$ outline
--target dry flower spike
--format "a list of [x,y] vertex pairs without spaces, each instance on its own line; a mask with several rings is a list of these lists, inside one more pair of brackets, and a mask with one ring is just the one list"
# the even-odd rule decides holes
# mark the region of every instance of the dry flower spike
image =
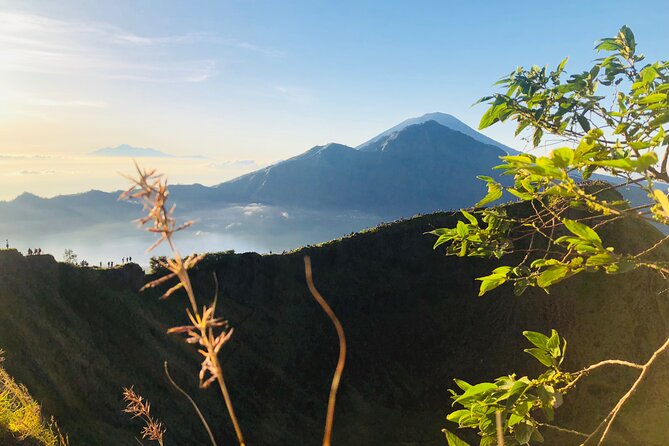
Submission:
[[129,414],[134,418],[140,418],[144,424],[142,431],[142,438],[157,442],[161,446],[163,446],[163,437],[166,431],[161,422],[152,417],[150,411],[150,403],[141,396],[135,392],[132,387],[123,389],[123,398],[126,403],[126,408],[122,411]]
[[175,258],[160,263],[168,270],[168,274],[145,285],[142,290],[159,286],[176,277],[179,282],[172,286],[161,297],[166,298],[179,290],[184,290],[191,306],[186,311],[192,325],[173,327],[167,332],[185,334],[187,343],[200,345],[199,353],[204,356],[199,374],[200,386],[205,388],[217,381],[225,402],[240,446],[246,445],[237,420],[223,375],[222,369],[217,356],[221,348],[230,338],[233,331],[224,320],[215,317],[216,299],[210,307],[204,306],[200,312],[188,273],[204,256],[194,254],[183,259],[175,247],[172,238],[174,233],[193,225],[191,220],[177,227],[174,215],[175,205],[168,210],[167,203],[169,192],[166,179],[155,171],[142,169],[135,162],[138,178],[127,177],[133,184],[129,189],[122,193],[119,199],[135,199],[142,203],[145,215],[136,221],[142,226],[152,222],[151,226],[146,228],[149,232],[160,234],[159,238],[147,251],[147,253],[166,240]]

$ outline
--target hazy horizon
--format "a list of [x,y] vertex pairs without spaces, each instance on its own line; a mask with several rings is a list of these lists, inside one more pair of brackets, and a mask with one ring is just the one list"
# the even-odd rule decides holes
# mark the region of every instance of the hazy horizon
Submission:
[[[109,159],[87,160],[86,152],[123,143],[141,147],[152,147],[178,156],[201,155],[207,159],[156,163],[176,183],[217,184],[254,169],[234,163],[248,159],[261,166],[294,156],[314,146],[334,142],[355,146],[407,118],[437,111],[449,113],[476,129],[483,108],[470,106],[480,97],[491,92],[494,81],[520,64],[554,64],[569,55],[568,71],[580,71],[594,57],[593,42],[600,37],[614,34],[623,23],[633,28],[650,61],[669,45],[669,35],[663,31],[669,15],[661,2],[647,2],[645,10],[629,10],[621,0],[580,3],[578,16],[568,8],[556,9],[540,21],[535,19],[536,3],[524,2],[509,5],[492,1],[486,5],[434,2],[409,5],[399,2],[339,2],[330,4],[227,1],[198,3],[198,7],[174,1],[162,2],[160,8],[148,1],[124,1],[94,4],[86,1],[0,0],[0,199],[10,199],[25,191],[44,196],[81,192],[93,188],[113,191],[124,186],[117,173],[133,169]],[[523,141],[514,140],[512,125],[487,129],[484,134],[506,145],[522,148]]]

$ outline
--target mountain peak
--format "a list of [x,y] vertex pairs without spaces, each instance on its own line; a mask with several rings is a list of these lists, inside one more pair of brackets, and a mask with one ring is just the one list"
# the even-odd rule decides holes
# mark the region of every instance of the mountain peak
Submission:
[[28,205],[33,204],[41,203],[45,199],[34,194],[29,192],[24,192],[14,198],[15,199],[8,201],[17,203],[28,204]]
[[442,156],[447,153],[457,156],[467,157],[470,151],[477,151],[484,150],[503,155],[499,147],[479,141],[461,132],[452,129],[434,120],[427,121],[410,125],[398,131],[392,133],[380,139],[365,148],[363,152],[382,152],[390,154],[404,154],[412,157],[419,153],[423,156],[432,156],[438,153]]
[[434,121],[439,124],[450,129],[464,134],[480,142],[498,147],[508,153],[513,154],[519,153],[517,151],[494,140],[480,133],[453,116],[445,113],[437,112],[430,112],[418,117],[410,118],[383,132],[355,148],[362,151],[377,151],[379,148],[379,142],[384,140],[389,136],[410,126],[423,123],[430,121]]
[[89,155],[96,156],[119,157],[172,157],[172,155],[168,154],[152,148],[145,148],[132,146],[128,144],[121,144],[115,147],[107,147],[99,149],[89,153]]

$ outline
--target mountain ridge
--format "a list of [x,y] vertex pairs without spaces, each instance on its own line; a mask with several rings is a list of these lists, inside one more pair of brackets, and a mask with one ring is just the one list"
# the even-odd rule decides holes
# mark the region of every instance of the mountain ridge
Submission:
[[[444,445],[442,427],[455,428],[443,419],[451,408],[448,390],[454,377],[477,383],[512,371],[532,375],[541,369],[535,359],[521,353],[527,345],[520,332],[527,329],[545,332],[555,327],[570,342],[565,367],[573,371],[610,356],[643,363],[669,332],[663,315],[669,314],[669,301],[656,299],[655,291],[666,284],[645,270],[610,276],[596,274],[574,278],[552,288],[550,297],[535,289],[518,298],[503,286],[484,299],[477,298],[477,278],[500,264],[480,259],[448,257],[432,249],[433,238],[422,234],[436,227],[455,225],[457,213],[436,213],[382,226],[319,246],[305,247],[285,255],[209,254],[190,276],[197,295],[206,299],[214,294],[213,273],[221,284],[218,308],[236,331],[220,355],[238,418],[250,444],[276,445],[316,443],[321,436],[332,369],[336,361],[336,334],[308,291],[304,278],[303,255],[311,255],[316,286],[337,314],[347,334],[349,354],[338,398],[334,435],[336,444],[397,446],[409,444]],[[218,393],[197,391],[198,358],[193,349],[165,333],[167,327],[184,324],[184,302],[180,294],[159,302],[160,289],[138,294],[141,284],[150,279],[134,264],[111,269],[81,268],[56,262],[51,256],[22,256],[12,249],[0,252],[0,345],[7,350],[5,366],[59,422],[74,444],[113,446],[132,443],[137,426],[122,413],[121,386],[132,386],[151,402],[156,416],[165,422],[171,443],[188,446],[208,441],[186,402],[165,384],[162,360],[168,360],[173,375],[199,402],[222,445],[235,440]],[[661,421],[666,416],[669,391],[665,375],[654,374],[639,388],[614,426],[614,444],[660,446],[665,439]],[[612,368],[604,374],[592,374],[566,397],[554,423],[588,433],[614,404],[621,391],[636,379],[636,374],[624,368]],[[657,231],[636,222],[619,221],[600,232],[604,240],[615,240],[617,253],[659,239]],[[567,445],[573,438],[545,429],[546,446]]]

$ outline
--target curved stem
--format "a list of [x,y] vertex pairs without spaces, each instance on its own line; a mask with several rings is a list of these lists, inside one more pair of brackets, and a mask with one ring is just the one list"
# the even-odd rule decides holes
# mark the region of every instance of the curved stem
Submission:
[[186,397],[193,407],[204,426],[209,436],[212,446],[218,446],[215,440],[212,432],[207,422],[199,408],[195,402],[186,391],[181,388],[173,379],[170,374],[168,368],[168,364],[165,360],[164,367],[165,373],[171,385],[177,389],[180,393]]
[[339,356],[332,382],[329,397],[325,430],[323,440],[323,446],[330,446],[334,417],[336,401],[336,396],[343,371],[346,357],[346,341],[344,331],[342,326],[335,314],[331,308],[315,287],[312,276],[311,261],[309,256],[304,257],[306,279],[308,287],[312,295],[330,319],[335,327],[339,340]]
[[558,426],[545,423],[536,423],[540,426],[559,431],[565,433],[573,434],[574,435],[584,437],[588,437],[588,434],[587,434],[574,430]]
[[584,376],[586,376],[592,371],[600,367],[610,365],[616,365],[643,370],[644,365],[630,362],[623,360],[617,360],[612,359],[608,360],[604,360],[597,363],[591,365],[577,372],[572,373],[569,375],[575,376],[574,380],[572,381],[562,389],[563,391],[568,389],[574,386],[578,380]]

